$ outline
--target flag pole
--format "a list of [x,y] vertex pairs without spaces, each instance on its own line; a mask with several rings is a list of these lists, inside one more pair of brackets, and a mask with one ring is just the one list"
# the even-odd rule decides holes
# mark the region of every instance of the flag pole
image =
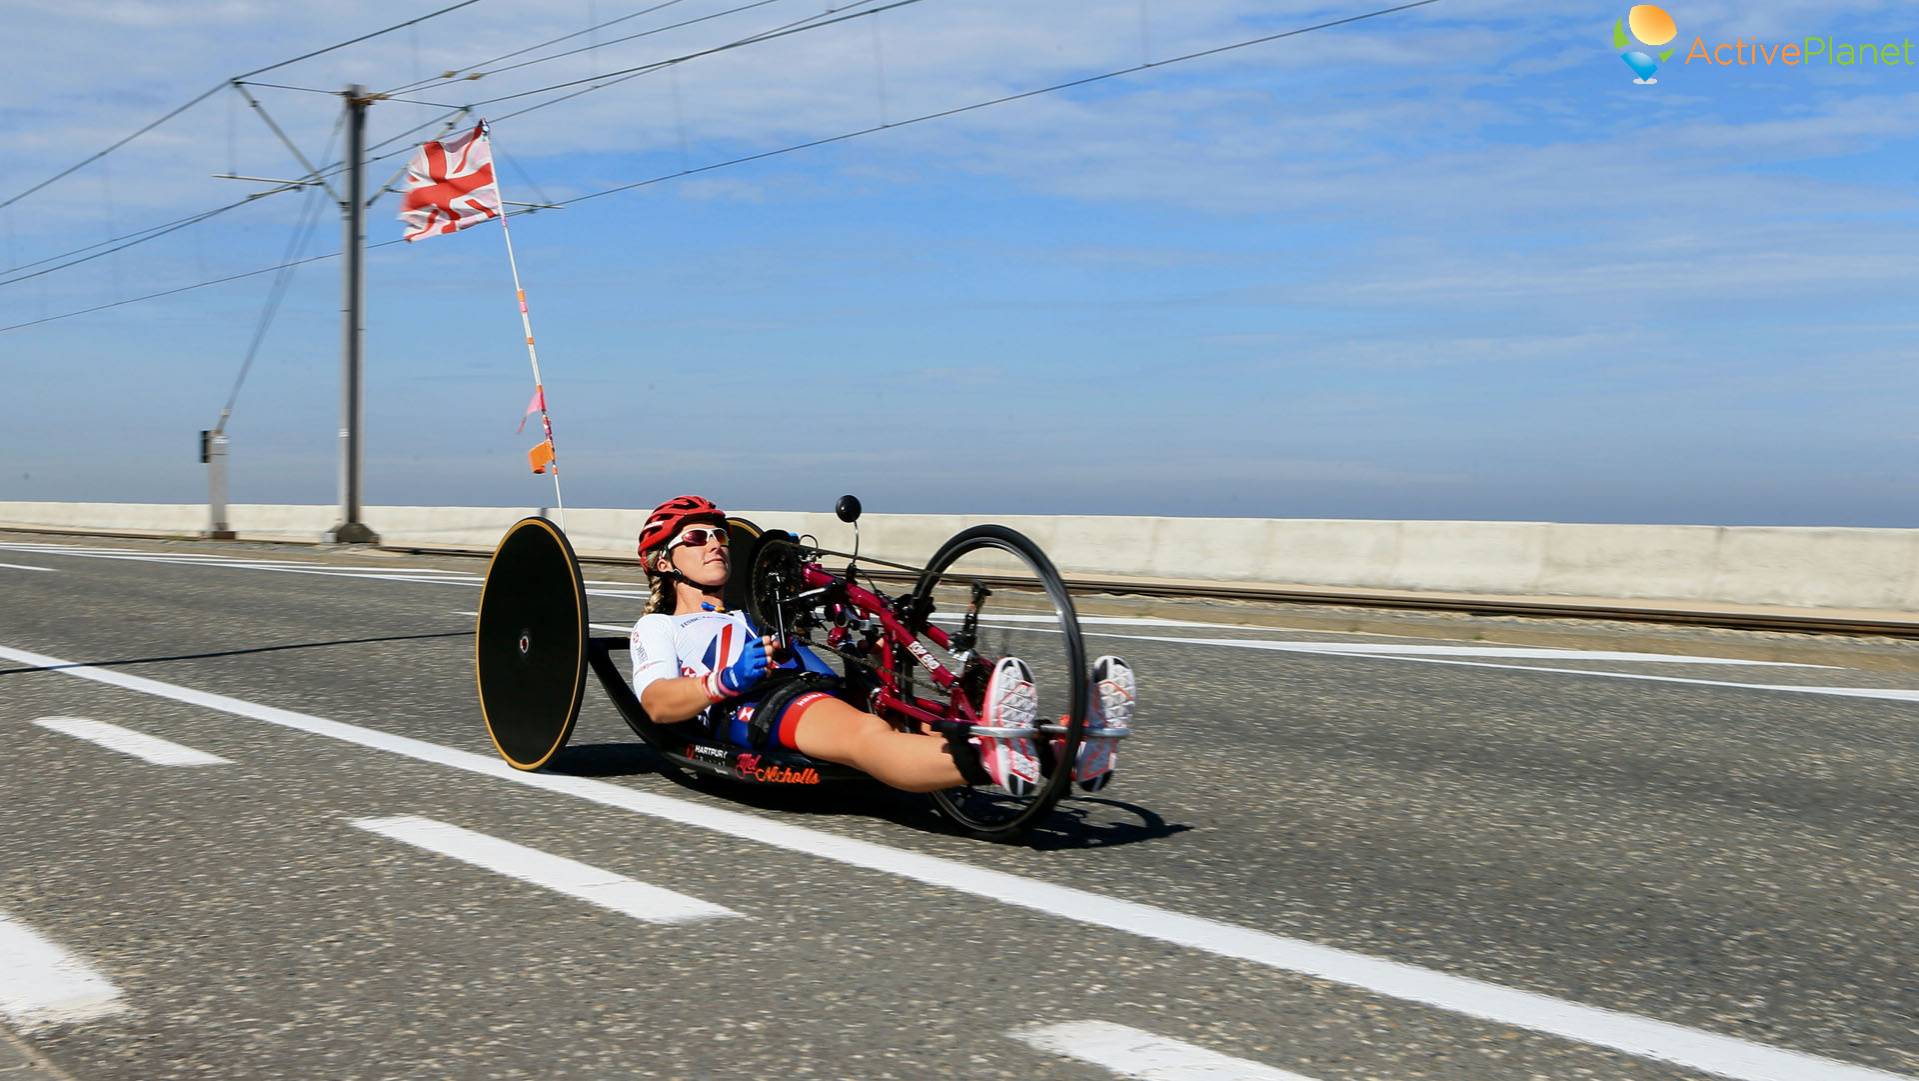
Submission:
[[[500,219],[528,352],[536,387],[536,399],[539,403],[545,439],[550,449],[553,445],[553,432],[546,404],[543,385],[525,293],[520,281],[507,221],[508,213],[502,190],[501,198]],[[556,448],[552,458],[546,465],[553,478],[560,526],[565,530],[565,513]],[[480,123],[482,138],[486,139],[490,148],[491,136],[490,126],[483,119]],[[498,188],[498,170],[494,174],[494,184]]]

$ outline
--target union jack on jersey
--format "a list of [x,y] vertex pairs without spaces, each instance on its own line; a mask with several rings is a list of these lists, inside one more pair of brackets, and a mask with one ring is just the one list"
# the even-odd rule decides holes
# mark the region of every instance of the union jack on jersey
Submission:
[[464,134],[425,143],[409,161],[405,197],[399,217],[407,227],[406,241],[413,241],[434,235],[451,233],[499,216],[501,201],[483,121]]

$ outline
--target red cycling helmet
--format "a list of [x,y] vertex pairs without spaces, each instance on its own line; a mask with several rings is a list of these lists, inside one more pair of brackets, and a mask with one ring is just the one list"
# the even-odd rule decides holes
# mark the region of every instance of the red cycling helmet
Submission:
[[707,521],[722,524],[726,521],[724,512],[708,499],[695,495],[682,495],[669,500],[656,507],[648,517],[638,539],[638,550],[642,555],[649,549],[665,546],[688,522]]

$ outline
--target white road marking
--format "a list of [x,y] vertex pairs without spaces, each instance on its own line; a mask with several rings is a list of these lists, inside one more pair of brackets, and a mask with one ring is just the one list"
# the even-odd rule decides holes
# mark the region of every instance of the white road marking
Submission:
[[559,893],[647,922],[677,923],[736,916],[741,914],[694,897],[650,885],[593,866],[424,817],[400,816],[387,818],[353,820],[354,826],[451,858]]
[[1009,1035],[1032,1047],[1099,1066],[1119,1076],[1150,1081],[1315,1081],[1307,1077],[1114,1023],[1099,1021],[1082,1021],[1017,1030]]
[[[0,543],[0,551],[31,551],[36,554],[56,554],[98,559],[326,576],[349,579],[455,585],[476,588],[484,585],[484,578],[468,572],[421,568],[338,566],[310,562],[257,560],[199,554],[154,553],[128,549],[93,549],[68,546],[28,546]],[[588,596],[622,599],[643,599],[650,595],[646,591],[596,589],[587,588]]]
[[[1426,645],[1421,644],[1304,642],[1290,644],[1302,647],[1306,651],[1329,654],[1387,654],[1401,656],[1440,656],[1520,659],[1545,659],[1737,666],[1765,666],[1807,668],[1825,668],[1829,666],[1800,663],[1640,652],[1527,647]],[[1206,640],[1215,643],[1231,640]]]
[[57,573],[54,568],[8,563],[0,563],[0,568],[19,570],[34,571]]
[[75,1023],[97,1019],[126,1009],[118,988],[86,963],[7,914],[0,911],[0,1013],[22,1030],[31,1031],[51,1025]]
[[1914,1081],[1885,1071],[1433,970],[992,870],[964,862],[894,848],[784,822],[581,777],[517,771],[495,755],[476,754],[399,735],[12,648],[0,647],[0,659],[325,737],[584,800],[1043,913],[1049,920],[1070,912],[1075,921],[1349,986],[1366,992],[1619,1051],[1741,1081]]
[[1890,688],[1872,688],[1759,684],[1646,674],[1520,665],[1507,665],[1423,657],[1385,658],[1420,663],[1455,665],[1521,671],[1557,673],[1742,689],[1804,693],[1885,700],[1919,702],[1919,690]]
[[[629,634],[632,628],[632,624],[595,623],[588,623],[589,630],[596,630],[619,634]],[[454,612],[455,615],[473,617],[477,618],[478,613],[471,611]]]
[[[1083,625],[1143,626],[1176,628],[1241,630],[1261,628],[1252,625],[1189,621],[1152,617],[1112,617],[1077,614],[1078,621]],[[1011,623],[1058,623],[1058,615],[997,613],[980,615],[979,619]],[[960,624],[964,616],[952,614],[931,616],[932,622]]]
[[[1877,699],[1895,701],[1919,701],[1919,690],[1891,688],[1868,688],[1750,683],[1636,673],[1506,664],[1390,654],[1360,654],[1347,655],[1376,660],[1452,665],[1529,672],[1579,675],[1621,679],[1711,686],[1727,688]],[[1166,636],[1144,636],[1091,632],[1086,637],[1114,638],[1184,644],[1231,646],[1270,650],[1271,646],[1230,639],[1194,639]]]
[[1475,657],[1517,659],[1551,659],[1738,666],[1766,666],[1808,668],[1832,667],[1800,663],[1623,651],[1587,650],[1529,647],[1427,645],[1419,644],[1318,642],[1274,640],[1192,638],[1179,640],[1202,644],[1325,654]]
[[[1654,663],[1811,668],[1835,667],[1802,663],[1621,651],[1585,650],[1531,647],[1441,645],[1437,644],[1360,643],[1301,640],[1203,638],[1179,636],[1155,636],[1089,632],[1097,637],[1323,654],[1406,656],[1426,655],[1520,659],[1552,659]],[[991,619],[1026,622],[1058,622],[1054,617],[982,617],[982,622]],[[1080,617],[1082,625],[1115,621]],[[1057,628],[1043,628],[1058,633]]]
[[71,717],[43,717],[35,720],[33,724],[158,765],[175,766],[192,766],[230,764],[226,759],[156,737],[101,721]]

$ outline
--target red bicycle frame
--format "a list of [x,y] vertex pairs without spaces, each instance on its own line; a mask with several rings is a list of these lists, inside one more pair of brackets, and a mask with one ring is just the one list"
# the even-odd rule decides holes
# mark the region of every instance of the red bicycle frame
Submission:
[[[865,618],[878,622],[888,647],[878,651],[880,682],[872,703],[875,714],[909,721],[916,725],[946,725],[955,722],[976,722],[978,713],[963,693],[957,693],[959,677],[933,657],[905,624],[894,615],[885,599],[847,579],[831,574],[816,562],[802,564],[802,584],[809,589],[837,588],[845,603]],[[899,674],[894,663],[900,649],[911,655],[948,697],[946,701],[903,697],[899,692]],[[924,635],[942,649],[951,649],[951,638],[944,629],[928,624]]]

